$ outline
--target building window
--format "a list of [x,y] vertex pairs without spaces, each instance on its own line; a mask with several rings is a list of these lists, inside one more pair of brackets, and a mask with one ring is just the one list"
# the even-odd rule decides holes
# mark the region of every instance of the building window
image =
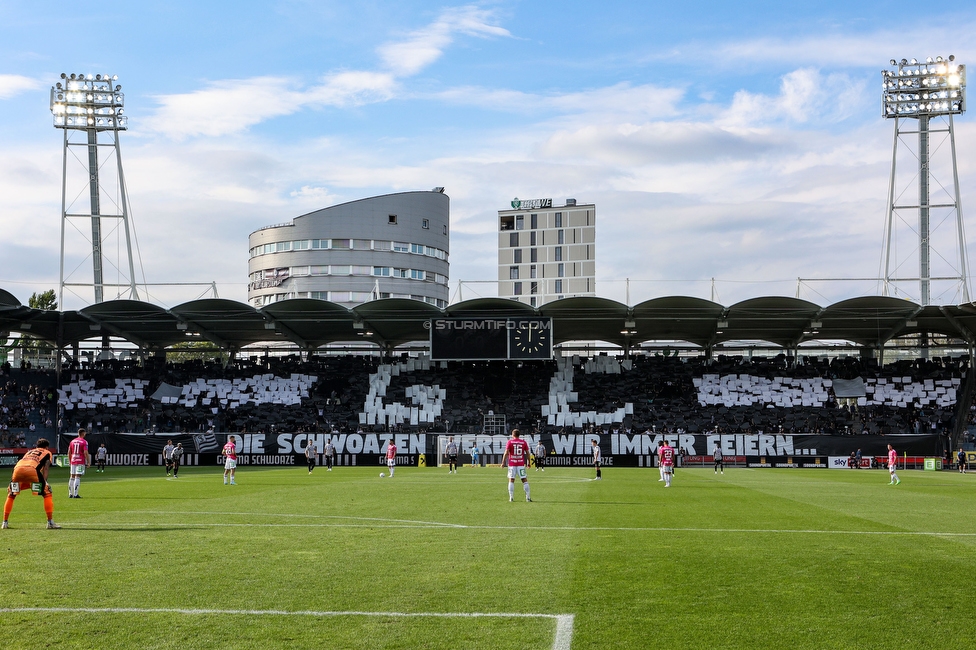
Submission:
[[351,240],[347,239],[332,239],[332,249],[351,249]]
[[448,228],[446,224],[443,227],[443,234],[446,235],[448,234]]
[[522,263],[522,249],[515,249],[514,252],[514,263],[518,264]]
[[281,251],[287,251],[291,250],[291,241],[287,242],[276,242],[276,251],[280,252]]
[[557,266],[557,277],[564,277],[565,273],[564,263],[559,263]]
[[392,269],[389,267],[373,267],[373,276],[385,276],[387,277],[391,275]]
[[408,269],[400,269],[394,268],[392,273],[393,277],[402,278],[408,278]]
[[517,215],[516,218],[516,230],[520,230],[524,229],[524,215]]
[[565,243],[565,231],[560,229],[557,233],[557,244],[562,245]]
[[530,293],[533,294],[537,294],[538,292],[538,282],[531,282],[530,285]]
[[393,252],[403,252],[405,253],[410,251],[410,244],[401,242],[393,242]]
[[356,250],[370,250],[372,247],[372,240],[355,239],[353,242],[353,248]]
[[563,281],[564,280],[558,279],[554,281],[555,291],[555,293],[559,294],[562,293],[563,289]]
[[530,246],[536,246],[537,244],[537,233],[533,230],[530,234]]
[[535,307],[537,307],[537,298],[535,297],[531,297],[530,300],[530,306]]
[[515,282],[514,285],[513,290],[513,294],[516,295],[521,295],[522,293],[522,283],[520,282]]
[[554,261],[562,261],[562,247],[558,246],[554,248]]
[[388,217],[388,223],[391,225],[396,225],[397,223],[397,215],[391,213]]
[[537,266],[533,265],[531,266],[530,267],[530,278],[534,278],[533,279],[537,277]]
[[423,219],[422,222],[422,228],[425,229],[429,229],[430,225],[429,223],[429,219]]
[[510,269],[510,279],[515,280],[519,279],[519,267],[515,266],[511,266]]
[[530,228],[534,230],[538,228],[538,214],[531,214],[530,219]]
[[534,263],[538,262],[538,249],[534,248],[530,248],[530,262]]
[[557,228],[563,228],[562,213],[560,212],[556,212],[555,215],[555,220],[554,227]]
[[510,234],[510,240],[509,245],[514,248],[519,246],[519,235],[516,231]]
[[420,280],[425,280],[425,272],[422,270],[410,269],[410,275],[411,279]]

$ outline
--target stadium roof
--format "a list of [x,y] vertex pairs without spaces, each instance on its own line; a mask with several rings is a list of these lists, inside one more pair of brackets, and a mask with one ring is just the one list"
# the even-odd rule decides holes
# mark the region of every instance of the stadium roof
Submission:
[[350,309],[327,301],[308,299],[285,300],[257,309],[245,303],[220,299],[195,300],[169,309],[141,301],[118,300],[92,305],[77,311],[43,311],[24,306],[10,293],[0,289],[0,333],[17,332],[49,341],[61,347],[110,334],[146,349],[162,349],[184,341],[208,340],[223,348],[234,349],[258,343],[289,341],[307,350],[333,343],[368,341],[391,347],[428,340],[427,320],[443,316],[476,317],[540,316],[553,318],[554,344],[570,341],[603,341],[620,347],[655,341],[684,341],[704,348],[732,341],[764,341],[786,349],[810,340],[839,340],[876,348],[891,339],[920,332],[945,335],[971,344],[976,342],[976,303],[951,306],[925,306],[893,297],[860,297],[825,306],[790,297],[765,297],[749,299],[727,307],[704,299],[680,296],[656,298],[630,307],[615,301],[595,297],[571,298],[549,303],[538,308],[502,298],[484,298],[462,302],[440,309],[419,301],[403,299],[375,300]]

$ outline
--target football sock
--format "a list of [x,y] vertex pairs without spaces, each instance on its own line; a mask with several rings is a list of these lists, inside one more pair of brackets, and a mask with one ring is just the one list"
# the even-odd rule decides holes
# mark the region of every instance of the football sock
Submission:
[[596,473],[596,477],[599,478],[601,478],[601,470],[599,469],[597,469]]
[[395,467],[390,467],[390,477],[393,477],[395,469]]
[[8,496],[6,499],[3,510],[3,520],[6,521],[11,513],[14,501],[14,497]]
[[54,504],[53,503],[53,496],[49,494],[44,496],[43,500],[44,508],[46,514],[49,522],[53,519]]
[[530,498],[530,488],[528,483],[526,482],[527,483],[523,483],[523,489],[525,493],[526,499]]
[[514,483],[510,481],[508,489],[510,500],[514,498]]

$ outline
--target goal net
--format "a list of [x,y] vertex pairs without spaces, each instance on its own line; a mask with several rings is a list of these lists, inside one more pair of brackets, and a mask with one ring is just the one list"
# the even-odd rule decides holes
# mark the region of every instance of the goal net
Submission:
[[[460,466],[473,464],[473,459],[472,450],[478,444],[477,440],[478,436],[473,434],[464,434],[451,436],[447,435],[437,435],[437,466],[439,467],[448,465],[448,460],[446,450],[449,443],[449,438],[453,437],[454,442],[458,448],[458,457],[457,461]],[[479,455],[479,465],[483,465],[487,462],[485,450],[481,449]]]

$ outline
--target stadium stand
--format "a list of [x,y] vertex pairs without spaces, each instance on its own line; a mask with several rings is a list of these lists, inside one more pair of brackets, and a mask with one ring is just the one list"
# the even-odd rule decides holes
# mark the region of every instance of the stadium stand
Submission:
[[[194,360],[168,364],[159,359],[98,362],[65,370],[59,387],[51,372],[12,370],[0,379],[2,441],[12,442],[12,435],[25,436],[28,442],[53,430],[54,408],[60,407],[61,431],[84,427],[103,432],[197,432],[206,430],[247,432],[370,431],[398,430],[479,432],[486,414],[505,414],[510,425],[555,430],[566,428],[701,433],[819,433],[823,434],[950,433],[961,403],[968,415],[973,401],[967,358],[903,359],[881,367],[873,359],[804,357],[795,364],[784,355],[750,359],[731,355],[713,358],[637,355],[628,359],[609,356],[559,358],[551,362],[488,361],[484,362],[432,361],[427,357],[313,356],[307,359],[296,356],[239,358],[227,363]],[[842,384],[861,389],[860,397],[838,397],[835,389]]]

